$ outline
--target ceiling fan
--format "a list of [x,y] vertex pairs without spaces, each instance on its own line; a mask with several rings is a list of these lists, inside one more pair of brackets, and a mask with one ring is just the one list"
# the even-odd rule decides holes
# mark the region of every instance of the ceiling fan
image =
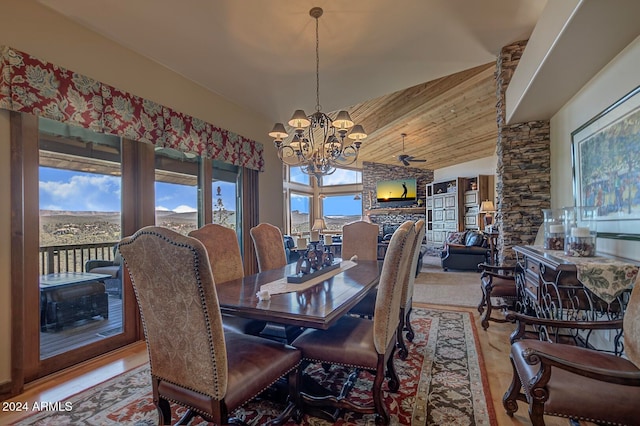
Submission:
[[402,154],[398,155],[397,159],[405,166],[410,166],[411,161],[412,162],[425,162],[428,160],[424,159],[420,159],[413,157],[415,156],[408,155],[404,153],[405,147],[405,137],[407,136],[406,132],[401,134],[402,138]]

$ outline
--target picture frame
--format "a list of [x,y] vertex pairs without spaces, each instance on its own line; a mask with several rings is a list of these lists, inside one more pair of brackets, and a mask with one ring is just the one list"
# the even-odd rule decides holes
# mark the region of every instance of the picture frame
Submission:
[[598,206],[598,236],[606,238],[635,239],[640,238],[640,85],[570,134],[572,142],[572,159],[574,200],[576,206]]

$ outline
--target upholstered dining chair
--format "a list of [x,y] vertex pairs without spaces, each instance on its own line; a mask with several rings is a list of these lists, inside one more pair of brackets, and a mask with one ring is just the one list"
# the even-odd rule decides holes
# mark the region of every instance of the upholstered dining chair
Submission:
[[406,330],[406,336],[408,341],[412,342],[415,336],[413,329],[410,322],[410,317],[412,310],[412,301],[414,286],[416,275],[415,273],[422,244],[426,231],[425,224],[425,220],[421,219],[414,224],[416,236],[413,243],[411,251],[411,266],[407,272],[407,276],[403,281],[404,286],[402,293],[400,309],[400,321],[398,331],[399,357],[403,360],[407,360],[408,352],[401,333]]
[[364,221],[356,221],[344,225],[342,228],[342,244],[341,257],[348,260],[355,255],[362,260],[377,260],[378,239],[379,231],[378,225]]
[[260,272],[283,267],[287,264],[287,259],[284,244],[283,236],[279,228],[273,225],[266,223],[262,223],[250,229],[250,233],[254,246],[258,264],[258,268]]
[[[517,288],[515,278],[515,266],[504,266],[490,265],[484,263],[477,265],[482,272],[480,279],[482,296],[477,308],[480,314],[484,314],[481,319],[481,325],[485,331],[489,326],[489,321],[502,323],[507,321],[504,316],[500,317],[495,317],[491,315],[494,308],[498,308],[502,311],[509,309],[513,309],[518,297]],[[498,306],[493,306],[494,297],[500,299],[502,303]]]
[[[407,359],[408,351],[402,335],[403,331],[407,331],[406,337],[408,341],[413,341],[414,333],[410,323],[410,316],[412,308],[412,302],[413,290],[416,276],[412,271],[416,270],[419,255],[422,243],[425,233],[425,221],[422,218],[415,223],[416,237],[414,241],[409,254],[411,261],[409,269],[403,271],[402,282],[403,288],[400,309],[400,316],[397,336],[399,352],[398,350],[399,357],[403,360]],[[372,318],[374,314],[377,297],[377,291],[372,291],[367,294],[365,298],[354,307],[349,314],[367,318]]]
[[[189,233],[189,236],[193,237],[201,241],[206,248],[214,279],[216,285],[220,285],[226,282],[244,277],[244,271],[242,258],[236,233],[233,229],[222,226],[218,224],[207,224],[202,227]],[[267,322],[239,317],[231,315],[223,314],[223,323],[226,328],[231,329],[237,332],[258,335],[264,328]]]
[[529,403],[529,416],[534,426],[545,425],[544,415],[557,416],[601,424],[618,425],[637,425],[640,418],[640,284],[637,280],[631,295],[623,319],[599,321],[576,321],[541,319],[515,313],[510,314],[511,318],[517,320],[520,328],[531,325],[556,328],[607,329],[619,329],[623,326],[624,357],[579,346],[536,340],[519,340],[512,343],[510,357],[513,369],[512,383],[503,398],[503,406],[511,417],[518,408],[517,400]]
[[169,424],[171,420],[170,402],[186,407],[187,411],[180,421],[183,425],[197,415],[215,424],[229,424],[231,412],[258,395],[282,377],[288,375],[291,403],[297,404],[298,369],[301,358],[300,351],[288,345],[254,336],[224,330],[213,276],[205,247],[198,240],[161,227],[149,226],[122,240],[118,245],[130,277],[138,304],[147,345],[151,370],[153,399],[159,413],[159,424]]
[[393,354],[396,348],[396,334],[399,322],[400,303],[404,271],[410,266],[408,253],[415,237],[413,222],[407,221],[398,228],[391,240],[385,257],[379,282],[378,296],[373,320],[346,315],[328,330],[307,330],[291,343],[301,350],[305,361],[326,364],[336,364],[369,371],[375,375],[372,389],[373,405],[366,406],[349,400],[348,391],[344,390],[338,396],[317,396],[301,391],[302,402],[311,406],[329,406],[366,413],[375,413],[384,424],[389,424],[390,417],[384,403],[382,387],[386,374],[389,378],[389,390],[396,392],[399,387],[399,381],[395,371]]

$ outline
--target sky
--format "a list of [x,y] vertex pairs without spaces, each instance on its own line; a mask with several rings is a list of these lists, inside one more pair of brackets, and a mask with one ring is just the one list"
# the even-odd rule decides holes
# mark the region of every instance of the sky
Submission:
[[[117,212],[119,212],[121,205],[121,177],[42,167],[40,167],[39,186],[40,208],[44,210]],[[156,182],[156,210],[183,212],[197,211],[197,188],[160,182]],[[224,205],[227,210],[235,210],[235,185],[231,183],[218,181],[213,183],[213,199],[214,207],[218,197],[222,199]],[[221,197],[217,196],[217,186],[221,186]]]

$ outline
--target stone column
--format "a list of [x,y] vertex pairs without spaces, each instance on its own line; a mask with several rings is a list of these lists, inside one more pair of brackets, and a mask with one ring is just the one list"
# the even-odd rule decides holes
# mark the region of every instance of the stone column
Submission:
[[528,41],[519,41],[503,48],[497,61],[496,70],[497,102],[497,123],[498,127],[497,152],[497,211],[495,219],[500,235],[498,239],[498,256],[500,264],[515,262],[515,254],[511,248],[516,245],[527,245],[533,243],[539,227],[543,221],[542,208],[550,208],[550,121],[538,121],[509,124],[505,124],[505,92]]

